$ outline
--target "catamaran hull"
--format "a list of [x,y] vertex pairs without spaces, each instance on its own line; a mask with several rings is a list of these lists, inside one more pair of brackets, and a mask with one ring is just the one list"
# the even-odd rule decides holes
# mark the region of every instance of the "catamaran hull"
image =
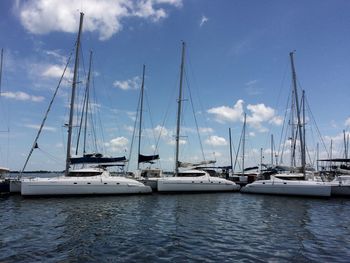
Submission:
[[16,194],[20,194],[21,192],[21,180],[17,179],[11,179],[13,178],[9,179],[10,188],[10,192]]
[[256,181],[256,182],[247,185],[241,189],[241,192],[246,193],[260,194],[283,195],[305,196],[324,197],[329,197],[331,194],[331,187],[323,183],[309,182],[300,182],[302,183],[296,182],[287,181],[277,182],[270,181],[260,182]]
[[234,191],[238,191],[240,187],[232,182],[229,181],[225,182],[218,182],[207,180],[180,180],[182,179],[174,180],[169,180],[170,178],[163,178],[158,180],[157,188],[159,192],[217,192]]
[[[144,194],[152,192],[151,188],[136,181],[132,182],[124,180],[101,179],[83,179],[79,178],[66,180],[62,179],[48,178],[35,178],[33,179],[23,179],[21,186],[21,194],[24,196],[48,196],[71,195],[111,195],[134,194]],[[117,178],[120,179],[126,179],[124,178]]]
[[331,188],[331,195],[334,196],[350,196],[350,185],[345,185],[347,186],[341,185],[332,185]]

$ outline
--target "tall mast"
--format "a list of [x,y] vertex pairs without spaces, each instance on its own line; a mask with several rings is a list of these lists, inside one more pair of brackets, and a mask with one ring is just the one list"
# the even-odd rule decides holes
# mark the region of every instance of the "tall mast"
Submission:
[[83,152],[85,155],[86,151],[86,146],[87,128],[87,123],[89,108],[89,102],[90,84],[91,77],[92,63],[92,57],[93,53],[91,50],[90,52],[89,69],[87,81],[86,88],[86,105],[85,122],[84,126],[85,126],[84,133],[84,137]]
[[298,121],[297,126],[299,134],[300,139],[301,153],[301,159],[302,169],[302,173],[304,173],[305,167],[305,163],[304,140],[301,127],[301,121],[299,104],[298,97],[297,88],[296,75],[293,58],[294,52],[290,52],[291,66],[292,71],[293,87],[295,100],[295,104],[297,113],[297,117]]
[[306,126],[305,109],[305,90],[303,90],[302,93],[303,117],[303,124],[302,122],[303,128],[303,147],[302,149],[303,155],[302,155],[304,159],[302,160],[303,172],[305,176],[306,157]]
[[79,62],[79,58],[80,40],[82,30],[83,22],[83,18],[84,14],[80,12],[80,19],[79,28],[76,46],[76,52],[74,70],[73,80],[72,85],[71,100],[70,107],[70,111],[68,127],[67,151],[66,158],[66,164],[65,175],[67,176],[69,172],[71,155],[71,149],[72,131],[74,112],[74,106],[75,94],[77,79],[77,74]]
[[176,143],[175,162],[175,176],[177,176],[179,168],[179,150],[180,132],[181,116],[182,96],[183,77],[184,69],[185,49],[185,42],[182,42],[182,55],[180,71],[180,79],[179,90],[178,105],[177,118],[176,137]]
[[274,141],[273,142],[274,138],[273,140],[273,134],[271,134],[271,163],[272,167],[274,163],[273,157],[273,153],[274,149],[273,147]]
[[246,131],[246,113],[244,113],[244,119],[243,132],[242,147],[242,174],[244,177],[244,173],[245,163],[244,165],[245,159],[245,139],[246,133],[245,135]]
[[0,95],[1,97],[1,93],[2,89],[1,91],[2,85],[2,77],[3,63],[3,49],[1,49],[1,53],[0,68]]
[[145,65],[143,65],[142,83],[141,88],[140,105],[140,115],[139,128],[139,132],[138,149],[138,156],[137,169],[139,169],[140,164],[139,160],[141,144],[142,125],[143,105],[144,87],[145,69]]
[[232,147],[231,132],[231,128],[229,128],[229,137],[230,151],[230,158],[231,170],[233,174],[233,166],[232,151]]

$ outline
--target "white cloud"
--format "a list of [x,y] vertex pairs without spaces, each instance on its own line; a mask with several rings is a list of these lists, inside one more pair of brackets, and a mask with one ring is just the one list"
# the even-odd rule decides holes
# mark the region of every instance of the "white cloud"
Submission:
[[207,133],[213,133],[214,131],[212,128],[208,127],[200,127],[199,130],[199,132],[204,134]]
[[73,33],[77,31],[79,18],[78,9],[86,14],[84,20],[84,30],[92,32],[98,32],[100,40],[106,40],[123,29],[122,22],[124,18],[137,17],[150,20],[156,22],[168,16],[167,11],[161,5],[180,7],[182,6],[182,0],[87,0],[83,1],[79,0],[29,0],[20,2],[16,6],[18,10],[22,25],[30,32],[36,34],[45,34],[54,31]]
[[214,146],[226,146],[228,144],[225,138],[214,135],[212,136],[211,136],[206,140],[205,141],[206,144]]
[[[28,124],[23,126],[25,127],[38,130],[40,127],[40,125],[32,124]],[[57,130],[56,128],[48,126],[44,126],[43,129],[44,130],[54,132]]]
[[113,84],[113,86],[123,90],[134,90],[139,89],[140,85],[140,78],[136,76],[136,77],[133,78],[128,80],[120,81],[115,81]]
[[[43,77],[52,78],[59,78],[62,76],[65,66],[57,65],[47,65],[46,67],[42,69],[41,74]],[[68,67],[65,73],[65,77],[69,79],[72,79],[73,75],[69,68]]]
[[20,92],[5,92],[1,93],[1,96],[7,98],[16,100],[25,101],[40,102],[44,100],[44,97],[42,96],[38,96],[30,95],[24,92],[18,91]]
[[344,124],[345,124],[346,127],[350,126],[350,117],[346,119]]
[[214,115],[216,121],[221,123],[230,122],[234,122],[238,121],[242,119],[244,101],[242,100],[238,100],[234,106],[232,108],[228,106],[222,106],[209,109],[207,112]]
[[123,137],[118,137],[111,140],[109,142],[105,143],[105,146],[108,147],[109,150],[113,152],[121,152],[125,150],[127,150],[127,145],[129,144],[129,140],[126,138],[122,136]]
[[[246,119],[247,123],[252,127],[261,132],[268,131],[264,126],[263,128],[263,123],[268,123],[273,124],[278,126],[283,123],[283,118],[277,115],[276,116],[276,111],[272,108],[263,104],[248,104],[247,109],[249,112]],[[214,115],[214,120],[221,123],[232,122],[238,122],[243,120],[244,107],[244,101],[239,99],[232,108],[227,106],[222,106],[209,109],[207,112]]]
[[206,23],[207,23],[209,19],[205,16],[203,15],[202,15],[199,26],[201,27]]

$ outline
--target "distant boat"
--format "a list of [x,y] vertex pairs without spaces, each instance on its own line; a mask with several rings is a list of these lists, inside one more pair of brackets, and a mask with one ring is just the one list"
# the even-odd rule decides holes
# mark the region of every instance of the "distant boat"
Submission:
[[192,169],[186,170],[180,172],[179,169],[180,167],[188,167],[191,165],[183,163],[182,162],[182,166],[179,160],[180,122],[181,115],[182,95],[182,87],[184,68],[185,48],[185,44],[183,41],[182,46],[182,55],[180,77],[180,81],[178,103],[177,119],[176,140],[176,147],[175,170],[174,177],[162,177],[157,180],[158,192],[210,192],[233,191],[238,190],[240,187],[233,182],[222,178],[210,176],[206,171],[200,170],[200,168],[196,169]]
[[[68,128],[67,151],[65,175],[57,177],[47,178],[22,178],[21,193],[23,196],[80,195],[94,195],[117,194],[142,194],[151,192],[151,188],[135,180],[123,177],[116,176],[112,176],[106,168],[107,167],[117,162],[125,161],[125,157],[105,157],[101,154],[85,154],[81,157],[77,156],[71,157],[71,146],[74,106],[74,101],[77,79],[78,62],[80,45],[80,36],[82,31],[83,19],[83,13],[81,13],[79,29],[76,47],[76,51],[74,73],[72,85],[72,92],[70,106],[70,114]],[[79,169],[71,169],[71,165],[80,165],[85,165]],[[90,57],[90,67],[87,84],[87,91],[91,70],[91,55]],[[31,151],[36,147],[38,135]],[[86,164],[94,164],[94,167],[85,167]],[[45,117],[41,127],[43,126],[46,116]],[[87,97],[86,103],[88,103],[88,94]],[[86,104],[86,112],[88,107]]]
[[[272,175],[269,180],[259,180],[242,187],[240,191],[244,193],[264,194],[285,195],[316,196],[327,197],[331,196],[331,186],[323,182],[305,180],[306,167],[305,160],[305,129],[300,128],[305,125],[305,116],[303,116],[303,125],[301,121],[296,81],[296,76],[292,51],[290,55],[292,73],[293,85],[294,101],[296,108],[298,121],[297,126],[299,137],[301,148],[301,163],[302,161],[301,173],[296,173],[289,171]],[[293,138],[293,143],[297,142],[294,137],[294,130],[292,130]],[[304,101],[302,105],[306,105]],[[295,151],[295,144],[293,148]]]

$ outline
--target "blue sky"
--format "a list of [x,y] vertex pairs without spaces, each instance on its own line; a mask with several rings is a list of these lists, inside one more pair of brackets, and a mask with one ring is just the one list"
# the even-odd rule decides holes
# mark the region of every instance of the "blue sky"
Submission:
[[[80,10],[85,13],[82,46],[85,71],[88,66],[89,49],[94,51],[94,87],[96,91],[96,100],[95,108],[103,128],[103,136],[99,136],[99,144],[107,155],[129,155],[135,116],[138,100],[142,65],[146,64],[146,103],[142,149],[143,154],[152,154],[155,142],[152,135],[162,130],[158,151],[162,161],[155,165],[169,170],[173,169],[176,108],[176,98],[178,90],[181,41],[186,41],[186,72],[187,76],[181,151],[181,161],[194,161],[203,159],[201,152],[189,98],[188,87],[191,91],[202,143],[206,159],[216,159],[219,165],[228,164],[228,127],[232,128],[233,142],[236,149],[242,127],[243,112],[247,112],[247,143],[246,164],[253,165],[258,164],[260,148],[264,149],[265,158],[269,158],[270,135],[274,133],[276,144],[285,144],[280,135],[291,85],[289,52],[296,49],[295,62],[299,86],[306,91],[308,102],[327,147],[333,138],[333,156],[342,154],[342,131],[349,131],[350,65],[350,2],[340,0],[311,1],[187,0],[90,0],[12,1],[0,1],[0,47],[4,49],[4,62],[2,84],[0,136],[1,165],[20,170],[28,153],[63,69],[64,64],[75,42]],[[60,91],[39,142],[40,150],[36,149],[26,170],[41,169],[55,170],[64,168],[66,131],[63,126],[67,119],[70,84],[68,74]],[[311,125],[311,119],[307,127],[308,137],[308,147],[312,156],[316,142],[320,141]],[[130,164],[131,171],[135,168],[134,147]],[[325,156],[325,150],[320,147],[321,156]]]

